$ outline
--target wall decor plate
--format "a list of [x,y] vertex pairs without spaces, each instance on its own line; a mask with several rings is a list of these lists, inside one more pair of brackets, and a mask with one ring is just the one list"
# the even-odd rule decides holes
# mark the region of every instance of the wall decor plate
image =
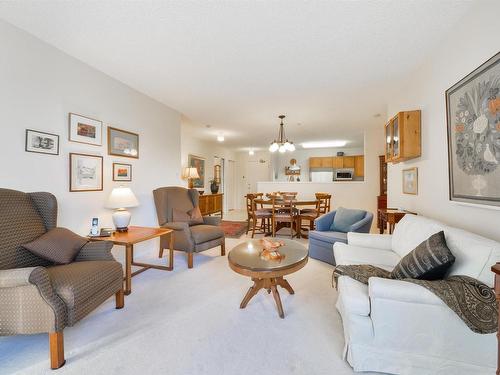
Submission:
[[70,165],[70,192],[97,191],[103,191],[103,156],[74,153],[69,153]]
[[403,192],[404,194],[408,194],[417,195],[418,193],[418,170],[415,166],[414,168],[404,169],[402,172],[402,180]]
[[193,179],[193,188],[197,189],[206,187],[205,186],[205,159],[201,157],[189,154],[188,157],[188,166],[197,168],[198,173],[200,177],[201,178],[195,179]]
[[83,143],[98,146],[102,146],[102,130],[103,124],[101,121],[73,113],[69,113],[69,141]]
[[132,179],[132,165],[130,164],[117,163],[113,163],[113,181],[131,181]]
[[108,140],[108,154],[110,155],[126,157],[133,158],[139,158],[139,135],[135,133],[123,130],[108,126],[107,130]]
[[28,129],[26,129],[25,146],[25,151],[30,152],[45,154],[55,155],[59,155],[59,135]]
[[449,193],[450,200],[455,201],[494,206],[500,206],[500,60],[500,52],[445,91],[446,104],[448,139]]

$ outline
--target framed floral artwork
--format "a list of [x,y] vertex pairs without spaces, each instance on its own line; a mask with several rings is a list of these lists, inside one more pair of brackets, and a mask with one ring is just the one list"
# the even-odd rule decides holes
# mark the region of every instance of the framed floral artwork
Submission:
[[402,189],[404,194],[408,194],[417,195],[418,193],[418,170],[415,166],[414,168],[404,169],[402,172]]
[[201,157],[189,154],[188,157],[188,167],[195,167],[197,170],[200,177],[201,178],[193,179],[193,188],[197,189],[204,188],[205,186],[205,159]]
[[102,127],[103,125],[101,121],[73,113],[69,113],[69,140],[73,142],[83,143],[98,146],[102,146]]
[[493,206],[500,206],[500,60],[500,52],[447,90],[445,94],[446,98],[447,125],[448,133],[449,185],[449,200]]
[[132,181],[132,165],[130,164],[117,163],[113,163],[113,181]]
[[99,191],[103,190],[103,156],[74,153],[69,153],[70,161],[70,192]]

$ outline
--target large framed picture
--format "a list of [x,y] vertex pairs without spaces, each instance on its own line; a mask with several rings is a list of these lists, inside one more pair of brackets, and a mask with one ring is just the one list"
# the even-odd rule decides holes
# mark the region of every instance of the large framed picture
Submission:
[[101,146],[102,144],[102,129],[103,125],[101,121],[73,113],[69,113],[69,140],[75,142],[83,143],[92,145]]
[[113,163],[113,181],[131,181],[132,179],[132,165],[130,164],[117,163]]
[[139,136],[138,134],[108,126],[108,154],[118,156],[133,158],[139,158]]
[[26,129],[25,151],[30,152],[45,154],[55,155],[59,155],[59,135],[28,129]]
[[403,192],[404,194],[408,194],[417,195],[418,193],[418,170],[415,166],[414,168],[404,169],[402,172],[402,186]]
[[493,206],[500,206],[500,60],[500,53],[498,53],[446,91],[449,169],[449,200]]
[[205,186],[205,159],[201,157],[189,154],[188,157],[188,166],[191,167],[195,167],[197,170],[200,177],[201,178],[195,179],[193,179],[193,188],[197,189],[206,187]]
[[70,161],[70,192],[97,191],[103,191],[103,157],[101,156],[75,153],[69,153]]

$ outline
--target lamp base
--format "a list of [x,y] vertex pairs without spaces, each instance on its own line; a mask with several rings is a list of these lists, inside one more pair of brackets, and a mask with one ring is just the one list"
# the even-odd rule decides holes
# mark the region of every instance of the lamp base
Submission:
[[115,227],[118,232],[124,232],[128,231],[128,226],[130,222],[131,218],[131,214],[125,209],[119,209],[114,212],[112,216]]

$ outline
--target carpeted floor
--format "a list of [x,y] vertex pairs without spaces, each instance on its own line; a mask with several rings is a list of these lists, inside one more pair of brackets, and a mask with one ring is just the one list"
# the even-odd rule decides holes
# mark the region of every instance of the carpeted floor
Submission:
[[[343,332],[340,318],[334,306],[337,292],[331,287],[331,266],[312,259],[301,271],[287,277],[297,294],[289,295],[283,290],[281,294],[286,316],[284,320],[278,317],[272,296],[262,292],[252,299],[246,309],[240,310],[239,303],[251,283],[249,279],[235,273],[228,266],[226,257],[220,257],[218,248],[195,256],[195,269],[188,270],[184,254],[176,252],[174,272],[149,270],[133,278],[133,293],[125,299],[125,309],[114,310],[114,298],[108,301],[74,327],[65,329],[66,365],[57,374],[182,374],[191,375],[212,374],[216,375],[249,374],[273,375],[286,374],[353,374],[351,368],[342,360]],[[47,335],[0,337],[0,374],[56,374],[49,369]],[[148,245],[137,249],[137,257],[149,261],[166,262],[153,257],[157,244],[152,240]],[[227,239],[228,250],[244,239]]]

